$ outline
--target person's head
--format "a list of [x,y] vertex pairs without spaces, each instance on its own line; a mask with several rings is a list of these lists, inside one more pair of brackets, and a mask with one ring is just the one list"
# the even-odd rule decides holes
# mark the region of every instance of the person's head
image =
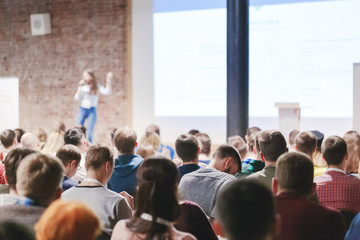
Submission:
[[246,143],[243,138],[237,135],[236,136],[232,136],[228,138],[228,144],[229,144],[235,147],[238,151],[240,153],[241,159],[245,160],[246,156],[248,152],[248,147]]
[[25,130],[21,128],[17,128],[13,131],[16,133],[17,143],[21,143],[21,139],[23,135],[24,133],[25,135]]
[[56,157],[57,157],[61,160],[65,168],[65,175],[70,178],[74,176],[80,163],[81,157],[81,153],[79,149],[73,145],[69,144],[68,145],[64,145],[58,152],[57,150]]
[[83,73],[83,79],[85,82],[85,83],[89,85],[93,94],[96,94],[98,89],[97,82],[96,78],[95,77],[94,71],[91,69],[85,69]]
[[2,131],[0,136],[0,140],[3,146],[7,149],[11,149],[16,147],[17,143],[16,133],[13,131],[9,129],[5,129],[7,130]]
[[313,155],[316,150],[317,142],[316,137],[312,132],[308,131],[304,132],[302,132],[298,134],[295,138],[295,147],[296,151],[302,152],[306,154],[311,158],[309,159],[313,159]]
[[110,136],[110,144],[111,146],[115,146],[114,141],[115,132],[117,131],[117,128],[110,128],[108,129]]
[[39,141],[37,137],[34,133],[28,132],[23,135],[21,139],[21,143],[23,148],[35,150],[35,151],[39,150]]
[[134,152],[134,148],[135,148],[137,144],[136,139],[137,141],[137,136],[136,132],[132,129],[127,127],[125,127],[118,129],[115,133],[114,138],[114,142],[115,146],[121,155],[126,155],[135,153]]
[[62,192],[62,182],[64,174],[64,169],[63,165],[59,159],[53,156],[36,153],[33,153],[24,158],[20,163],[16,175],[17,179],[16,188],[19,195],[32,199],[35,203],[43,206],[47,206],[53,201],[60,197]]
[[159,126],[155,125],[156,124],[152,124],[148,126],[145,131],[146,133],[150,133],[154,132],[158,134],[160,137],[160,130]]
[[150,133],[145,133],[140,139],[139,144],[142,145],[150,145],[155,150],[153,151],[158,151],[161,145],[161,141],[159,135],[157,133],[153,132],[148,132]]
[[16,172],[21,161],[23,159],[27,156],[35,152],[34,150],[28,149],[17,148],[10,151],[5,158],[4,162],[5,166],[5,172],[8,184],[9,184],[9,188],[13,190],[16,190],[16,182],[17,184]]
[[137,232],[141,232],[144,224],[139,223],[139,218],[143,212],[152,215],[154,221],[151,222],[151,226],[146,227],[145,234],[149,237],[146,239],[168,239],[162,236],[169,236],[170,227],[156,223],[155,219],[160,218],[164,219],[170,222],[172,222],[176,220],[179,214],[179,208],[177,196],[177,187],[178,171],[174,163],[170,160],[162,156],[154,156],[143,162],[137,172],[138,185],[136,203],[137,206],[134,217],[131,221],[127,223],[128,228]]
[[154,146],[148,145],[139,145],[137,149],[136,154],[140,155],[144,159],[146,159],[155,154],[156,154],[156,152],[153,147]]
[[27,227],[26,226],[19,223],[8,221],[4,221],[0,222],[0,239],[13,240],[35,240],[35,238],[33,235],[32,231]]
[[267,130],[259,133],[258,136],[259,145],[260,149],[260,153],[262,160],[273,163],[275,163],[280,155],[288,151],[287,146],[286,140],[285,139],[281,132],[276,130]]
[[240,239],[253,240],[261,240],[270,239],[267,237],[275,235],[276,222],[274,201],[272,193],[262,184],[250,179],[243,179],[243,180],[232,182],[220,195],[219,200],[217,203],[217,209],[219,213],[219,220],[226,235],[229,240],[236,240]]
[[292,152],[281,155],[277,161],[276,166],[275,177],[273,181],[273,189],[274,193],[291,192],[303,197],[307,197],[312,194],[315,190],[316,185],[313,183],[314,173],[314,169],[313,164],[310,158],[306,154],[299,152]]
[[86,138],[86,136],[87,130],[85,126],[84,125],[81,125],[74,127],[80,129],[83,133]]
[[35,226],[36,238],[38,240],[76,240],[80,239],[95,240],[97,236],[101,231],[100,226],[100,222],[98,218],[91,209],[81,202],[72,202],[57,200],[52,203],[45,211]]
[[73,145],[77,147],[83,152],[84,152],[85,146],[85,138],[84,134],[80,129],[75,127],[75,128],[68,129],[65,133],[64,138],[64,143]]
[[324,134],[317,130],[312,130],[311,132],[316,136],[317,144],[316,152],[317,150],[320,154],[321,152],[321,146],[324,138]]
[[295,140],[296,136],[301,132],[297,130],[292,130],[289,134],[289,140],[288,138],[289,142],[290,148],[291,151],[295,151]]
[[53,130],[49,135],[48,140],[41,151],[44,154],[53,154],[57,152],[64,144],[64,132],[60,130]]
[[199,141],[200,139],[201,145],[200,150],[202,154],[205,154],[206,156],[210,156],[211,150],[211,140],[208,134],[204,133],[198,133],[194,135]]
[[47,140],[47,134],[44,129],[40,128],[37,130],[37,137],[40,142],[46,142]]
[[195,135],[199,133],[200,133],[200,131],[196,129],[192,129],[187,133],[191,135]]
[[182,134],[176,139],[175,146],[176,152],[179,157],[186,163],[187,162],[196,162],[198,158],[200,149],[199,148],[199,144],[198,140],[195,136],[188,134]]
[[211,164],[214,168],[218,170],[232,175],[236,173],[237,172],[241,172],[241,158],[239,153],[237,149],[234,147],[228,144],[224,144],[224,145],[219,146],[216,150],[214,154],[214,158],[211,163]]
[[323,156],[329,167],[330,167],[330,165],[339,167],[344,168],[345,166],[344,160],[347,158],[347,145],[344,139],[338,136],[329,136],[325,141],[322,146],[322,150]]
[[103,178],[102,180],[106,181],[106,182],[110,179],[114,166],[114,156],[112,152],[108,146],[104,144],[95,144],[90,147],[86,155],[85,160],[85,167],[87,172],[96,172],[99,177]]
[[356,131],[349,131],[345,133],[344,137],[343,137],[346,142],[347,146],[347,150],[348,158],[346,162],[346,169],[345,169],[347,174],[353,173],[357,173],[359,168],[360,152],[360,136],[358,132]]
[[250,135],[255,134],[261,131],[262,130],[258,127],[254,126],[255,127],[251,127],[247,129],[245,137],[246,142],[248,142],[248,139]]

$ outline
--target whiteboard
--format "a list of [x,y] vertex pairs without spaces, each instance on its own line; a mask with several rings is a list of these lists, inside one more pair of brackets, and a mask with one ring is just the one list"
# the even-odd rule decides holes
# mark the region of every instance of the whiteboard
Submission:
[[15,77],[0,77],[0,130],[9,129],[14,129],[19,127],[19,79]]

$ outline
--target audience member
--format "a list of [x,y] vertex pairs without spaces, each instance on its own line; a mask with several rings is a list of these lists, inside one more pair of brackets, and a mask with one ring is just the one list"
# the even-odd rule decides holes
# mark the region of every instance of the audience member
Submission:
[[201,143],[199,158],[199,164],[204,164],[204,166],[209,164],[210,162],[211,144],[211,140],[208,134],[204,133],[199,133],[195,134],[195,136]]
[[238,136],[232,136],[228,138],[228,142],[227,143],[235,147],[238,151],[242,160],[244,161],[246,158],[248,151],[248,147],[246,143],[242,137]]
[[196,129],[191,129],[188,133],[188,134],[193,135],[195,136],[196,134],[200,133],[200,131]]
[[345,240],[359,240],[360,232],[360,214],[359,212],[353,220],[348,231],[347,232],[345,238]]
[[0,222],[0,239],[7,240],[35,240],[35,237],[33,236],[33,232],[30,230],[25,226],[15,222],[7,221],[2,221],[4,222]]
[[136,149],[136,154],[140,156],[144,159],[146,160],[148,158],[156,154],[157,151],[154,150],[153,146],[149,145],[145,145],[147,144],[138,146],[137,151]]
[[360,136],[358,132],[354,131],[348,131],[344,136],[344,140],[346,141],[348,158],[346,162],[345,171],[347,175],[350,175],[359,178],[358,169],[359,169],[360,149]]
[[183,162],[183,165],[178,167],[179,175],[179,181],[180,181],[182,177],[186,174],[193,172],[199,169],[198,161],[200,149],[198,142],[198,140],[195,136],[188,134],[181,134],[177,139],[175,143],[175,147],[177,155],[180,157]]
[[310,201],[309,199],[313,194],[317,185],[313,183],[314,173],[313,163],[307,155],[299,152],[292,152],[281,155],[277,161],[275,177],[273,181],[273,191],[276,195],[277,204],[277,212],[280,216],[281,222],[281,230],[280,234],[276,239],[282,239],[286,240],[291,239],[335,239],[344,239],[345,231],[345,226],[341,215],[339,211],[326,208]]
[[75,127],[67,130],[64,135],[64,143],[66,144],[70,144],[75,146],[78,147],[82,154],[82,160],[81,158],[80,164],[75,176],[73,178],[74,181],[80,182],[82,181],[86,174],[85,162],[86,144],[86,139],[84,134],[80,129]]
[[131,217],[132,211],[126,199],[122,196],[106,188],[105,186],[110,178],[114,167],[113,155],[110,150],[109,147],[103,144],[97,144],[90,147],[85,159],[86,163],[85,165],[87,170],[86,177],[80,185],[71,188],[62,194],[62,200],[69,201],[78,201],[84,203],[90,207],[103,224],[102,229],[107,235],[111,236],[113,228],[119,220]]
[[226,144],[221,146],[214,152],[214,157],[207,168],[201,168],[196,171],[184,175],[179,184],[179,195],[181,200],[188,200],[197,203],[203,209],[206,214],[212,218],[217,218],[217,215],[215,211],[215,206],[218,201],[218,194],[223,188],[236,179],[233,175],[239,171],[241,171],[241,159],[237,150],[231,145]]
[[260,155],[261,159],[265,162],[265,166],[262,170],[252,174],[247,178],[256,179],[262,183],[271,191],[272,189],[272,180],[275,176],[276,162],[279,156],[284,153],[288,151],[286,141],[283,135],[279,131],[275,130],[270,130],[266,131],[263,131],[258,134],[258,139],[260,151]]
[[136,175],[139,166],[143,163],[144,159],[138,155],[134,154],[134,150],[137,144],[137,136],[134,130],[126,127],[117,130],[114,137],[114,142],[117,149],[120,155],[115,159],[115,165],[114,170],[110,179],[107,184],[108,188],[118,193],[125,191],[131,195],[135,196],[137,183]]
[[326,162],[323,158],[321,150],[322,143],[324,138],[324,134],[320,132],[317,130],[312,130],[311,132],[316,136],[317,144],[316,150],[313,156],[313,159],[312,159],[315,166],[326,168],[327,167],[327,163]]
[[39,141],[39,148],[42,149],[43,149],[43,148],[45,145],[47,141],[47,135],[46,131],[42,128],[40,128],[37,130],[37,134],[36,134]]
[[21,128],[16,128],[14,131],[16,134],[17,141],[17,145],[18,147],[22,147],[21,143],[21,139],[23,135],[24,133],[25,135],[25,130]]
[[148,145],[152,146],[155,151],[157,152],[161,145],[161,141],[159,136],[158,134],[154,132],[149,132],[151,133],[145,133],[141,138],[139,142],[139,145]]
[[36,240],[78,240],[82,239],[91,240],[95,240],[98,234],[101,232],[99,219],[95,215],[85,204],[78,202],[66,202],[59,200],[57,200],[48,207],[43,214],[38,222],[35,226],[36,236]]
[[322,146],[323,157],[324,157],[328,165],[326,172],[322,176],[315,177],[314,181],[317,185],[317,193],[321,204],[325,206],[356,213],[360,211],[360,180],[354,177],[346,175],[344,171],[345,169],[347,158],[347,146],[345,140],[337,136],[330,136],[325,141]]
[[197,239],[190,234],[178,231],[174,228],[172,223],[177,219],[179,212],[179,207],[177,197],[177,170],[175,164],[163,157],[153,157],[144,162],[140,167],[137,174],[138,178],[138,186],[136,202],[137,207],[133,218],[127,221],[123,220],[119,221],[116,225],[111,239],[114,240],[120,239],[124,240],[157,239],[190,240]]
[[75,175],[81,160],[81,153],[79,149],[73,145],[69,144],[64,146],[56,153],[56,157],[58,157],[62,162],[65,168],[64,172],[65,174],[64,179],[62,185],[63,191],[65,191],[72,187],[79,185],[74,181],[70,179]]
[[[161,144],[159,149],[157,150],[162,153],[169,150],[171,159],[174,159],[175,154],[175,150],[170,146]],[[160,137],[160,129],[157,125],[153,124],[152,124],[147,127],[145,132],[147,133],[154,132],[158,134]]]
[[296,136],[301,132],[297,130],[292,130],[289,134],[289,140],[288,138],[289,146],[289,151],[291,152],[295,151],[295,145],[296,147],[295,140]]
[[22,160],[27,156],[35,152],[34,150],[18,148],[10,151],[6,157],[4,162],[5,164],[5,168],[6,176],[9,187],[9,194],[0,194],[0,207],[2,206],[14,204],[21,198],[18,194],[16,188],[17,179],[16,174],[19,165]]
[[0,154],[0,163],[3,162],[6,157],[6,156],[11,150],[16,148],[17,146],[17,142],[16,133],[13,131],[9,129],[5,129],[7,130],[2,131],[0,137],[1,144],[2,144],[4,148]]
[[63,132],[60,130],[53,130],[49,135],[48,140],[41,151],[44,154],[56,155],[57,151],[64,145],[64,132]]
[[[315,134],[309,131],[305,131],[307,132],[302,132],[297,135],[295,139],[295,147],[296,151],[298,151],[304,153],[313,161],[314,154],[316,153],[317,144],[317,140]],[[321,175],[326,171],[326,167],[320,167],[314,164],[314,176],[316,177]]]
[[34,133],[29,132],[22,135],[21,140],[22,148],[36,150],[34,151],[38,151],[40,150],[39,145],[39,141],[37,137]]
[[249,138],[249,137],[254,134],[256,134],[262,130],[258,127],[254,126],[249,128],[248,128],[246,132],[245,139],[247,143]]
[[273,239],[277,232],[277,221],[275,217],[275,208],[272,193],[263,185],[254,180],[244,179],[243,180],[237,181],[228,186],[220,195],[220,200],[217,205],[219,214],[219,219],[226,236],[228,240],[236,240],[240,239],[253,240],[264,240]]
[[21,196],[26,198],[25,202],[19,202],[13,205],[7,205],[0,208],[0,221],[14,221],[26,225],[32,229],[36,222],[37,222],[47,206],[52,202],[60,197],[62,191],[61,184],[63,179],[64,169],[62,163],[56,158],[49,155],[43,155],[38,153],[34,153],[29,155],[21,161],[17,170],[16,175],[17,180],[16,187],[17,193]]

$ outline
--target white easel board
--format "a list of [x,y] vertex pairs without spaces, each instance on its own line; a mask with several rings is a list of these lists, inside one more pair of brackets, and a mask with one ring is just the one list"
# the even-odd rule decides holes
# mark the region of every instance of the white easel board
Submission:
[[14,129],[19,127],[19,79],[15,77],[0,77],[0,130],[9,129]]

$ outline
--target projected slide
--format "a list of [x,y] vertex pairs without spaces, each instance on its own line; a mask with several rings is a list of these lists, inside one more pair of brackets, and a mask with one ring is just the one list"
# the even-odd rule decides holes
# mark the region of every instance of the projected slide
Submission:
[[[360,0],[321,1],[291,0],[276,4],[281,1],[255,1],[250,1],[250,117],[277,117],[277,110],[274,106],[274,102],[299,102],[302,109],[302,117],[352,117],[352,63],[360,61]],[[184,1],[182,6],[169,5],[169,1],[154,0],[154,76],[155,116],[200,116],[221,117],[226,115],[226,10],[220,1]]]

